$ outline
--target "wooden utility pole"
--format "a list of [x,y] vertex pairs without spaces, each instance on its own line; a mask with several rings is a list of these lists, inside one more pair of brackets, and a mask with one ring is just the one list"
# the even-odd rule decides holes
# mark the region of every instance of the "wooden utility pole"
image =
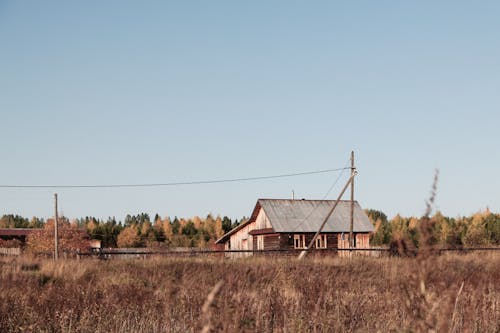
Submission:
[[[350,219],[349,240],[349,247],[352,248],[354,247],[353,225],[354,223],[354,178],[351,183],[351,200]],[[351,154],[351,176],[355,174],[356,170],[355,168],[354,157],[354,151],[352,151]]]
[[340,193],[332,208],[329,212],[321,225],[319,229],[315,234],[307,247],[300,254],[298,258],[299,260],[302,259],[311,248],[314,244],[317,238],[323,229],[326,223],[334,211],[342,197],[345,192],[350,184],[352,184],[353,181],[356,174],[356,172],[354,172],[350,177],[349,179]]
[[55,232],[55,239],[54,237],[55,246],[54,259],[57,260],[58,260],[59,255],[58,246],[59,248],[58,241],[58,200],[57,193],[55,193],[54,196],[55,216],[54,226]]

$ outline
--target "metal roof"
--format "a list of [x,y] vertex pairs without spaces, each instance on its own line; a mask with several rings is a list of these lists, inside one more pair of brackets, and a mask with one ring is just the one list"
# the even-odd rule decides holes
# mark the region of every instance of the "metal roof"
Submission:
[[1,228],[0,231],[0,236],[26,236],[33,232],[38,231],[43,229],[29,228]]
[[[220,243],[226,241],[233,234],[248,224],[255,221],[260,210],[263,209],[269,221],[275,232],[280,233],[284,233],[317,232],[328,213],[335,203],[335,200],[300,200],[278,199],[259,199],[256,204],[251,217],[248,221],[231,230],[215,242]],[[335,210],[323,228],[323,232],[349,232],[350,224],[350,213],[351,201],[340,201]],[[374,228],[366,214],[357,201],[354,201],[354,215],[353,232],[373,232]]]
[[[276,199],[259,199],[258,202],[264,211],[275,232],[314,232],[318,231],[322,223],[335,203],[335,200],[298,200]],[[350,226],[350,213],[351,201],[339,201],[335,210],[328,220],[323,229],[323,232],[349,232]],[[353,232],[373,232],[374,228],[367,215],[362,209],[356,200],[354,203],[354,215]]]

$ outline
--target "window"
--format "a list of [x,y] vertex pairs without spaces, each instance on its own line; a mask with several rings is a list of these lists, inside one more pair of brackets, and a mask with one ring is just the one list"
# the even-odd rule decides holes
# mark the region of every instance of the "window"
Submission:
[[294,236],[294,247],[295,249],[299,249],[306,248],[305,239],[305,235],[301,234],[297,234],[295,235]]
[[320,234],[316,239],[316,248],[321,249],[326,249],[327,247],[327,235],[325,234]]

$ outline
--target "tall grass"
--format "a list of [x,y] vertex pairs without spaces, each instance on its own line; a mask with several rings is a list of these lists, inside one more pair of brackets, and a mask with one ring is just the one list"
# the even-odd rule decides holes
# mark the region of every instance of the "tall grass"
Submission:
[[[500,255],[452,254],[418,260],[411,258],[309,258],[301,262],[288,258],[253,258],[242,260],[182,258],[156,258],[148,260],[83,261],[41,261],[35,263],[21,259],[0,262],[0,332],[198,332],[203,329],[220,332],[368,332],[430,331],[459,332],[500,332]],[[214,293],[214,286],[220,286]]]

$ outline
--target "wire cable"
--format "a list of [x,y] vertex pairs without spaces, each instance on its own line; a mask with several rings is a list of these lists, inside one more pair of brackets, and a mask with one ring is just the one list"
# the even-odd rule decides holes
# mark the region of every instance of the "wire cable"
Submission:
[[[325,200],[331,192],[338,182],[342,176],[344,174],[345,170],[350,169],[350,167],[344,167],[342,171],[331,186],[330,187],[326,193],[322,198],[321,200]],[[294,232],[307,221],[316,210],[319,206],[320,205],[317,205],[313,207],[313,208],[305,218],[297,225],[293,228],[292,232]]]
[[87,185],[0,185],[0,188],[16,188],[20,189],[27,188],[49,188],[53,189],[58,188],[124,188],[151,187],[181,186],[190,185],[199,185],[223,183],[239,182],[263,180],[301,176],[318,174],[329,173],[345,170],[349,168],[345,167],[343,168],[331,169],[311,171],[276,175],[266,176],[250,177],[226,179],[205,180],[197,181],[174,182],[164,183],[155,183],[133,184],[109,184]]

